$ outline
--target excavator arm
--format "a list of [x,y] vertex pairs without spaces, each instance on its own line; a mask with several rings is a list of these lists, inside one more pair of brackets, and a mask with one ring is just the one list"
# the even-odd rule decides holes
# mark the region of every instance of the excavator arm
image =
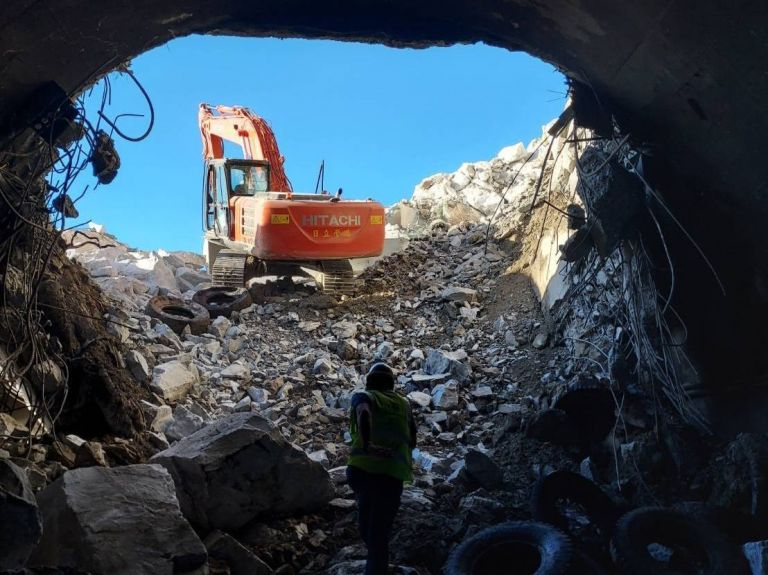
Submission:
[[271,179],[271,191],[284,192],[290,196],[293,191],[284,169],[284,158],[280,153],[275,136],[267,122],[246,108],[238,106],[211,106],[202,102],[199,108],[199,126],[203,143],[203,155],[205,160],[224,158],[224,140],[240,145],[244,159],[264,160],[270,163]]

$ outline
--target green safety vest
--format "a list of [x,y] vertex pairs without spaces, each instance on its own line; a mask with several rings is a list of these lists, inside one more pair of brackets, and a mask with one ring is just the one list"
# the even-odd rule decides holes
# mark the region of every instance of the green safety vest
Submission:
[[358,429],[355,409],[350,414],[350,431],[352,443],[348,465],[372,473],[388,475],[403,481],[411,482],[413,478],[412,473],[412,458],[410,444],[409,407],[408,401],[393,391],[376,391],[368,390],[363,392],[370,398],[371,420],[371,434],[368,452],[363,451],[363,439]]

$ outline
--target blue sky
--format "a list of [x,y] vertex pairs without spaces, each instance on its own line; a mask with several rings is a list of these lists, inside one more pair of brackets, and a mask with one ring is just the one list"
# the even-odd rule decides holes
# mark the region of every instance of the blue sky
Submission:
[[[326,160],[326,189],[343,187],[346,198],[372,197],[387,205],[410,196],[417,182],[437,172],[452,172],[463,162],[491,159],[502,147],[540,135],[541,126],[559,114],[564,104],[565,88],[563,77],[552,67],[527,55],[481,45],[415,50],[341,42],[191,36],[174,41],[134,59],[132,69],[150,95],[156,111],[155,127],[147,139],[136,144],[116,138],[123,166],[112,184],[90,190],[78,204],[81,219],[102,223],[123,242],[138,248],[201,251],[202,158],[196,111],[200,102],[247,106],[271,124],[286,162],[286,170],[296,191],[313,191],[320,161]],[[112,102],[106,111],[110,118],[122,113],[147,113],[143,97],[127,77],[112,74]],[[125,133],[137,135],[144,131],[147,119],[124,117],[117,124]],[[73,197],[94,180],[88,169],[72,190]],[[102,95],[98,86],[91,95],[89,108],[93,114]]]

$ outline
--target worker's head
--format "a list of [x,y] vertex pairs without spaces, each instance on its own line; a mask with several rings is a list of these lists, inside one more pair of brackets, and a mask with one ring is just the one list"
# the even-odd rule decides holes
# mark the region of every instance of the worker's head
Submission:
[[394,388],[395,378],[393,370],[386,364],[382,362],[379,362],[372,365],[366,375],[366,389],[380,391],[389,391]]

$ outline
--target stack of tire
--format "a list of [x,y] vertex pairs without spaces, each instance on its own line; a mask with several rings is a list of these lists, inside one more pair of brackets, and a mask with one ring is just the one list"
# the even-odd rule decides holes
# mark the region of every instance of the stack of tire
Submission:
[[[534,489],[531,502],[533,521],[509,522],[486,529],[464,541],[454,549],[444,568],[444,575],[599,575],[610,574],[633,575],[749,575],[751,571],[740,547],[741,543],[765,536],[765,528],[759,525],[752,516],[700,503],[684,503],[674,508],[642,507],[624,513],[597,485],[577,473],[557,471],[539,479]],[[593,538],[576,528],[563,510],[565,505],[577,506],[588,519]]]

